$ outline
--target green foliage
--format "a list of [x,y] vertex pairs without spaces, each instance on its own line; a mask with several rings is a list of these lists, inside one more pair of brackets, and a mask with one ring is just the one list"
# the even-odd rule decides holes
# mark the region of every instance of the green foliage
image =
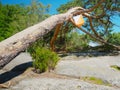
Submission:
[[109,35],[108,36],[108,42],[113,44],[120,45],[120,33],[113,33]]
[[[46,13],[49,11],[50,5],[47,5],[45,6],[41,3],[36,0],[32,0],[31,4],[27,6],[21,5],[2,5],[0,2],[0,41],[1,41],[22,30],[41,21],[50,16],[50,15]],[[120,2],[118,2],[118,0],[113,1],[109,0],[106,0],[106,3],[103,4],[104,9],[102,8],[98,8],[94,10],[95,11],[90,13],[93,14],[100,16],[99,15],[103,12],[106,14],[101,18],[103,19],[93,19],[93,23],[94,27],[99,33],[101,35],[107,35],[106,37],[108,41],[109,42],[118,45],[120,45],[120,33],[118,34],[111,34],[111,33],[108,35],[108,34],[113,26],[112,22],[109,20],[113,17],[112,16],[117,14],[118,15],[120,13],[115,13],[119,11],[118,9],[120,6]],[[73,51],[77,50],[86,49],[88,46],[87,42],[88,43],[90,39],[91,38],[87,36],[89,35],[81,35],[77,33],[72,32],[71,29],[72,31],[75,27],[70,23],[67,25],[65,24],[67,24],[66,21],[62,28],[64,29],[59,33],[63,33],[65,34],[60,41],[60,34],[58,37],[55,44],[57,47],[58,48],[65,47],[67,51]],[[91,1],[93,0],[72,0],[66,4],[61,5],[57,10],[61,13],[65,12],[70,8],[77,6],[80,6],[85,8],[89,8],[95,5],[99,0]],[[51,32],[39,40],[39,41],[35,43],[34,47],[35,49],[35,46],[41,46],[41,47],[45,46],[49,46],[49,44],[50,40],[53,35],[53,32]],[[86,28],[92,34],[89,23],[87,23],[82,27]],[[67,30],[65,30],[65,27],[67,26]],[[111,47],[106,46],[110,49]],[[88,20],[85,21],[88,22]],[[105,6],[107,7],[104,7]]]
[[88,46],[88,39],[85,38],[85,35],[82,35],[77,32],[72,32],[68,34],[66,42],[67,46],[67,49],[66,47],[67,51],[77,51],[81,50],[86,47]]
[[[113,0],[105,0],[105,3],[102,3],[101,6],[93,10],[95,11],[91,12],[91,15],[100,16],[101,14],[101,17],[100,18],[92,19],[93,23],[92,22],[94,29],[95,27],[96,32],[97,32],[102,36],[104,37],[105,36],[110,32],[111,32],[112,29],[113,31],[113,26],[115,25],[112,21],[112,20],[115,16],[119,17],[117,16],[120,15],[120,12],[118,8],[120,8],[120,4],[119,0],[111,1]],[[73,7],[77,7],[79,6],[85,8],[90,8],[92,7],[100,1],[101,0],[71,0],[67,3],[62,5],[57,9],[59,13],[61,13],[65,12],[69,9]],[[86,21],[86,22],[83,26],[84,28],[92,34],[94,33],[90,31],[92,31],[90,25],[89,21],[88,20],[87,18]]]
[[86,76],[87,77],[83,77],[81,78],[85,81],[89,81],[88,82],[100,85],[112,86],[107,82],[104,82],[103,80],[99,78]]
[[120,67],[116,65],[111,65],[110,67],[116,70],[120,71]]
[[57,48],[57,50],[63,49],[62,50],[70,52],[79,51],[83,50],[83,49],[88,47],[88,43],[90,39],[91,38],[87,35],[85,34],[81,34],[80,35],[79,30],[75,29],[73,30],[72,30],[66,33],[64,33],[63,37],[59,36],[58,37],[55,44]]
[[63,4],[56,10],[60,13],[63,13],[67,11],[69,9],[73,7],[79,6],[83,6],[84,4],[84,2],[80,0],[70,0],[72,1],[65,3],[67,4]]
[[[92,23],[94,28],[99,35],[103,38],[110,43],[117,45],[120,45],[120,34],[112,34],[113,28],[113,26],[116,24],[112,22],[112,19],[117,16],[117,18],[120,14],[119,10],[117,9],[120,7],[120,3],[119,0],[111,1],[113,0],[104,0],[106,1],[99,6],[100,7],[93,9],[95,10],[90,13],[90,14],[95,16],[100,16],[99,18],[95,18],[93,19],[92,17]],[[83,51],[84,50],[88,49],[87,43],[88,43],[91,38],[90,37],[88,38],[82,39],[80,38],[81,36],[76,34],[72,34],[68,33],[71,35],[68,35],[66,40],[67,46],[66,44],[67,50],[72,51],[77,50],[81,50],[81,47]],[[88,9],[92,7],[100,1],[101,0],[72,0],[67,3],[62,5],[57,9],[59,13],[63,13],[67,11],[67,10],[71,8],[80,6],[81,7]],[[85,24],[81,27],[88,32],[92,35],[93,35],[93,32],[92,32],[88,18],[83,17],[85,18]],[[109,51],[113,49],[111,48],[115,49],[113,47],[106,45],[105,44],[102,48],[102,50],[107,51]],[[70,27],[68,31],[70,31],[74,29],[75,27],[71,26],[73,27]],[[95,41],[97,40],[93,39],[91,40]],[[84,38],[86,36],[84,35],[83,35]],[[101,47],[100,48],[101,50]]]
[[[64,43],[60,45],[61,42],[58,40],[57,40],[55,44],[57,48],[61,48],[63,46],[67,47],[64,49],[69,52],[82,51],[90,51],[88,50],[92,51],[90,50],[97,51],[106,51],[107,52],[117,50],[113,47],[105,44],[101,46],[92,48],[88,46],[88,44],[91,40],[94,41],[96,41],[88,36],[90,35],[82,34],[81,34],[76,30],[74,29],[73,31],[66,33],[65,34],[65,38],[64,36],[65,43]],[[113,33],[111,34],[110,32],[108,36],[106,36],[106,41],[108,42],[119,46],[120,44],[120,33]],[[61,38],[58,37],[59,40]]]
[[8,5],[3,6],[1,3],[0,14],[0,41],[7,38],[8,37],[12,35],[13,31],[10,25],[10,24],[14,19],[14,14],[16,14],[18,10],[17,9],[17,4],[16,6]]
[[40,22],[46,18],[50,16],[50,15],[47,14],[47,13],[49,10],[50,5],[47,5],[45,6],[41,3],[34,0],[32,0],[31,5],[26,6],[22,5],[2,5],[0,2],[0,41],[1,41],[20,31],[26,28],[39,22]]
[[54,52],[53,52],[50,50],[49,49],[38,46],[33,47],[35,48],[31,47],[31,49],[29,49],[29,51],[33,59],[33,65],[37,73],[45,72],[46,70],[50,70],[55,68],[55,66],[57,63],[59,59],[58,55]]

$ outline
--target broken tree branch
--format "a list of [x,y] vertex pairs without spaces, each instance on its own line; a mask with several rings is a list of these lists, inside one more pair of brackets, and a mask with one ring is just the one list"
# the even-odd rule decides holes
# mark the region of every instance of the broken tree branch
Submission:
[[75,22],[71,19],[71,21],[73,24],[74,25],[78,28],[83,32],[90,36],[92,38],[93,38],[98,41],[105,44],[113,47],[119,50],[120,50],[120,46],[117,46],[107,42],[103,39],[102,39],[95,35],[93,35],[89,32],[80,27],[76,26]]
[[82,14],[87,12],[91,12],[92,11],[99,6],[100,6],[101,3],[105,1],[106,0],[101,0],[100,2],[91,8],[89,9],[83,10],[79,10],[79,7],[71,8],[73,9],[68,10],[68,12],[62,14],[54,15],[43,21],[39,23],[24,30],[16,34],[5,40],[1,42],[0,43],[0,68],[4,67],[7,64],[21,52],[25,50],[28,47],[37,40],[42,37],[49,32],[57,25],[64,22],[69,20],[70,18],[76,14]]

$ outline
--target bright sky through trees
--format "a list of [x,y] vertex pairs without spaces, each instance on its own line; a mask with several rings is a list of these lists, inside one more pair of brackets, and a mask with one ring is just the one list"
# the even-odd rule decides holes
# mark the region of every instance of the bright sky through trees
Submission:
[[[57,14],[57,13],[56,9],[62,4],[69,2],[67,1],[72,1],[70,0],[37,0],[43,3],[44,5],[51,4],[50,12],[48,13],[53,14]],[[2,3],[3,4],[22,4],[29,5],[31,1],[32,0],[0,0]],[[116,32],[120,32],[120,22],[119,24],[120,20],[120,16],[118,16],[113,18],[112,19],[112,20],[114,23],[115,24],[117,25],[113,27],[115,28],[113,28],[115,33]]]

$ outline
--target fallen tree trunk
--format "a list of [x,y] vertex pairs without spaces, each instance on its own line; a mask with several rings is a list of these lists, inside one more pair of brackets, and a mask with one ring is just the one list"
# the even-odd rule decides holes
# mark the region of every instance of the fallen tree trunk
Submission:
[[5,40],[1,42],[0,43],[0,68],[4,67],[7,64],[15,57],[21,52],[25,50],[29,45],[30,47],[30,44],[34,42],[38,39],[42,37],[50,31],[57,25],[64,22],[69,20],[73,15],[87,13],[85,12],[90,12],[96,8],[104,1],[106,0],[101,0],[100,2],[93,7],[89,9],[84,10],[80,10],[80,8],[78,7],[73,8],[69,10],[67,10],[69,11],[63,14],[54,15],[43,21],[42,22],[28,28],[20,32]]
[[[75,8],[74,8],[63,14],[55,15],[54,15],[43,21],[39,23],[24,30],[20,32],[5,40],[1,42],[0,43],[0,68],[4,67],[7,64],[15,57],[21,52],[25,50],[30,44],[34,42],[38,39],[42,37],[50,31],[58,24],[63,23],[65,21],[69,20],[69,19],[78,8],[79,7]],[[85,10],[84,12],[86,12]]]
[[66,18],[69,17],[67,13],[64,14],[56,15],[55,15],[49,18],[42,22],[28,28],[20,32],[5,40],[1,42],[0,43],[0,67],[2,67],[6,65],[8,63],[16,56],[22,51],[24,51],[30,44],[34,42],[38,39],[42,37],[50,31],[58,24],[68,19]]

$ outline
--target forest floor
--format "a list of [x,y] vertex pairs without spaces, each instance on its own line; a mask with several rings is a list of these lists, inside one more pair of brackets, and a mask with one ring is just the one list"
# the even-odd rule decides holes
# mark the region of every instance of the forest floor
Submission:
[[66,55],[61,57],[61,59],[58,63],[55,69],[56,70],[51,70],[49,73],[48,71],[44,73],[38,74],[37,74],[33,72],[32,63],[32,59],[28,53],[22,53],[18,56],[2,69],[0,71],[0,84],[2,84],[6,85],[10,84],[10,87],[6,89],[2,88],[0,88],[0,90],[120,90],[120,54],[118,55],[111,56],[111,54],[105,54],[95,55],[86,55],[83,52],[82,54],[78,53],[72,53],[66,54]]

